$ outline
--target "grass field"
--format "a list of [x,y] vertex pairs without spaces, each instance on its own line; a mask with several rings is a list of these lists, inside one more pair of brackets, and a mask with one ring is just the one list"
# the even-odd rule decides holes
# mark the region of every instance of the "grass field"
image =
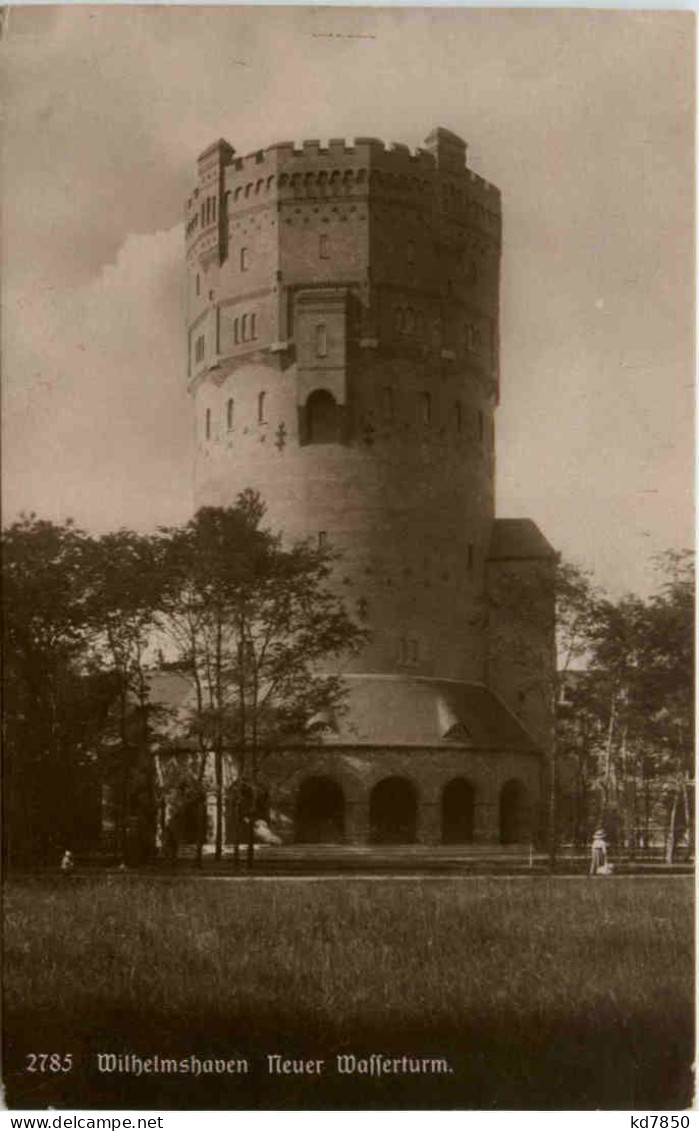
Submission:
[[[476,1109],[588,1108],[679,1109],[692,1100],[693,1016],[693,882],[690,878],[586,880],[449,879],[371,882],[348,878],[316,883],[228,883],[223,880],[60,877],[11,882],[5,890],[5,1082],[11,1107],[266,1108],[462,1107]],[[108,1075],[97,1072],[96,1052],[249,1058],[248,1074],[210,1077]],[[450,1072],[372,1077],[337,1075],[334,1058],[338,1052],[445,1058]],[[327,1069],[319,1076],[269,1076],[266,1054],[324,1058]],[[75,1068],[66,1075],[25,1071],[29,1052],[72,1052]]]

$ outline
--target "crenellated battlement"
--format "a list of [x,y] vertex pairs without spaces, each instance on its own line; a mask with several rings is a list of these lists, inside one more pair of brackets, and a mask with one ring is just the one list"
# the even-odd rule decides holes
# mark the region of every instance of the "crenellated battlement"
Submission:
[[424,146],[412,151],[407,145],[395,142],[388,144],[374,137],[356,137],[351,143],[343,138],[332,138],[325,144],[319,139],[307,139],[299,143],[284,140],[240,157],[223,138],[207,148],[198,159],[199,181],[188,200],[185,218],[188,247],[197,254],[212,254],[215,247],[224,255],[225,226],[229,217],[271,206],[279,208],[288,203],[359,200],[383,202],[413,210],[431,222],[440,216],[479,230],[500,242],[500,191],[466,165],[466,143],[450,131],[438,128],[429,135]]

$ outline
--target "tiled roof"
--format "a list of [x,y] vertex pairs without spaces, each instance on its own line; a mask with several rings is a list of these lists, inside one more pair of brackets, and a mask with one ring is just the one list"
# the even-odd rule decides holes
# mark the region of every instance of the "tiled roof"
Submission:
[[[467,747],[474,750],[492,750],[522,753],[537,752],[539,748],[518,720],[492,691],[483,685],[452,680],[396,675],[347,675],[347,711],[327,716],[327,726],[311,737],[311,743],[331,746],[424,747]],[[172,712],[173,720],[163,728],[166,733],[176,731],[176,715],[194,706],[194,690],[191,683],[178,672],[154,672],[150,678],[152,701]]]

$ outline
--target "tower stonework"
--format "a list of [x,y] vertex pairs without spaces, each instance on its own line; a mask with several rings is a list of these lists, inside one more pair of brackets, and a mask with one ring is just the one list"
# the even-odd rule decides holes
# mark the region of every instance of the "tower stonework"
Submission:
[[[349,716],[329,722],[323,743],[298,753],[296,771],[286,778],[286,836],[303,839],[519,842],[533,837],[540,798],[542,761],[551,723],[537,680],[553,661],[552,550],[531,522],[495,519],[495,412],[499,399],[499,281],[502,225],[499,191],[467,168],[465,142],[441,127],[415,152],[371,138],[276,144],[242,157],[223,139],[202,152],[186,213],[188,378],[196,419],[195,505],[230,506],[246,486],[261,492],[270,526],[291,540],[325,541],[342,555],[335,580],[350,607],[371,629],[367,647],[342,665],[349,689]],[[526,617],[508,612],[521,577],[536,578],[536,605]]]

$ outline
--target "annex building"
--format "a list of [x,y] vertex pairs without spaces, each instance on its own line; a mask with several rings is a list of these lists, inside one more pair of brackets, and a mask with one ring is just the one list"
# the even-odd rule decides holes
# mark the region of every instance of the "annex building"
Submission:
[[[228,506],[246,486],[261,492],[270,525],[290,540],[313,539],[342,551],[337,586],[371,630],[371,641],[341,669],[348,685],[350,711],[341,719],[326,719],[321,738],[285,758],[285,770],[271,821],[281,838],[298,842],[393,843],[525,843],[537,833],[544,761],[552,726],[549,679],[554,668],[553,550],[532,521],[495,516],[496,412],[500,397],[499,302],[502,221],[500,192],[468,168],[464,140],[438,127],[418,151],[368,138],[278,143],[242,157],[223,139],[202,152],[186,212],[188,382],[196,424],[195,505]],[[183,692],[174,676],[163,673],[155,693],[174,703]]]

